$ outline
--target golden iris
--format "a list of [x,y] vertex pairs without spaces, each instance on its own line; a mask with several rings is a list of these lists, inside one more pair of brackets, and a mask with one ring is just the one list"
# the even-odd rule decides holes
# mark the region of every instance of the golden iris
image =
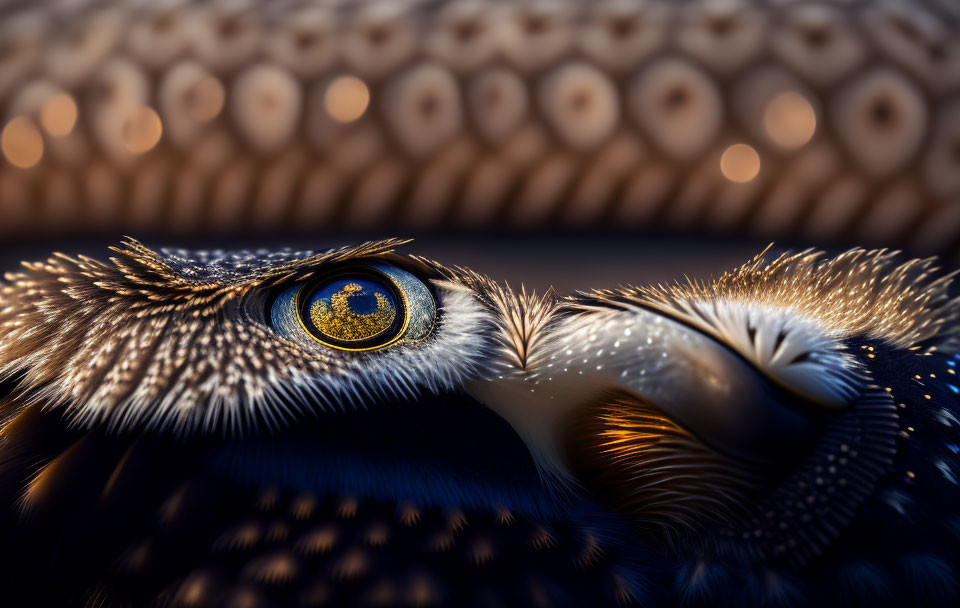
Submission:
[[353,276],[331,280],[313,293],[308,305],[308,312],[311,323],[322,336],[336,342],[347,344],[358,344],[373,340],[390,331],[395,325],[401,314],[396,297],[392,291],[373,279],[360,276]]

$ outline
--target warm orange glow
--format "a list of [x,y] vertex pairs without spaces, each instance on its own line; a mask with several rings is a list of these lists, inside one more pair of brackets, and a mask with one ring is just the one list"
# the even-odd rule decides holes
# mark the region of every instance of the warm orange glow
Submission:
[[764,114],[764,126],[768,134],[775,143],[786,148],[798,148],[808,143],[815,133],[817,121],[814,109],[810,102],[802,95],[793,91],[786,91],[776,96],[767,104]]
[[735,144],[726,149],[721,158],[720,164],[723,175],[729,180],[738,183],[744,183],[749,182],[756,178],[760,170],[760,159],[756,149],[746,144]]
[[6,159],[13,165],[19,168],[26,169],[34,166],[43,158],[44,144],[42,136],[33,121],[26,117],[18,116],[8,122],[0,135],[0,147]]
[[74,128],[78,114],[77,106],[74,100],[68,93],[57,93],[45,101],[40,111],[40,122],[44,130],[51,136],[60,137],[68,135]]
[[327,88],[324,95],[324,106],[327,112],[334,120],[344,123],[352,122],[360,118],[364,113],[369,105],[370,97],[369,89],[363,81],[353,76],[342,76],[333,80]]
[[157,145],[162,135],[162,122],[156,111],[147,106],[141,106],[131,110],[123,124],[122,135],[124,146],[131,154],[142,154],[147,152]]
[[223,86],[217,78],[210,76],[205,76],[195,83],[191,91],[188,107],[191,114],[197,121],[206,122],[216,118],[223,109],[225,101],[225,91]]

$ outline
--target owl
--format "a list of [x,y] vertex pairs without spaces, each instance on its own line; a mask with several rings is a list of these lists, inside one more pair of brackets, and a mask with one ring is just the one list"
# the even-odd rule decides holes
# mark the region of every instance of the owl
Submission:
[[515,289],[466,268],[449,266],[409,253],[406,241],[388,240],[323,251],[202,252],[155,250],[128,238],[105,261],[59,254],[6,275],[0,289],[0,485],[3,605],[57,606],[584,605],[956,605],[960,591],[959,302],[933,260],[908,260],[888,251],[854,249],[842,254],[765,252],[713,280],[562,294]]

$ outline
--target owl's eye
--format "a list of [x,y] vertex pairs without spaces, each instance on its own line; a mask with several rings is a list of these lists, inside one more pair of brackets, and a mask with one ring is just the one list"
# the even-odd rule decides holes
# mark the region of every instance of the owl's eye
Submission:
[[332,278],[318,285],[313,291],[298,297],[298,310],[300,318],[306,328],[318,341],[334,347],[354,349],[382,346],[398,338],[406,320],[406,312],[401,299],[382,282],[373,277],[351,274],[342,277]]
[[408,272],[387,264],[372,264],[344,269],[323,276],[316,280],[291,286],[281,293],[273,302],[270,315],[274,328],[287,337],[302,340],[307,338],[333,348],[352,351],[363,351],[383,348],[401,340],[414,340],[426,337],[435,322],[436,305],[432,294],[425,284]]

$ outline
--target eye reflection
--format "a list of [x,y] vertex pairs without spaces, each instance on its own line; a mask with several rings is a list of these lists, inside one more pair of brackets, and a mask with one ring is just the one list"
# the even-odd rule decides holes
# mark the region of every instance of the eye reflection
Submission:
[[279,294],[270,306],[269,316],[274,329],[283,336],[311,345],[319,344],[340,350],[363,351],[383,348],[402,340],[405,344],[424,339],[431,333],[436,319],[437,307],[433,294],[422,281],[410,273],[388,264],[369,264],[345,269],[323,276],[316,280],[292,285]]
[[345,277],[330,281],[314,292],[307,305],[308,318],[322,338],[347,345],[361,343],[379,338],[390,330],[401,316],[400,305],[392,292],[376,280],[364,277]]

